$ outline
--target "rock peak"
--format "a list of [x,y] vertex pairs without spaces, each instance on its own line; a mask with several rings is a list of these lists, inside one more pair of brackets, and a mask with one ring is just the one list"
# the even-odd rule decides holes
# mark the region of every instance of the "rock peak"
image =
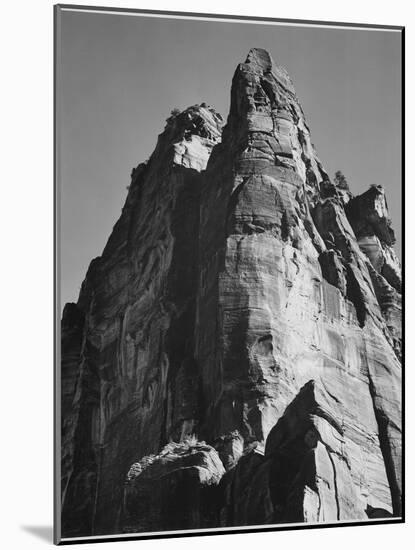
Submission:
[[312,202],[317,198],[323,181],[330,180],[318,158],[311,140],[310,131],[290,77],[284,68],[276,64],[266,49],[252,48],[249,52],[245,62],[238,65],[232,82],[231,105],[227,126],[223,133],[223,143],[229,141],[235,149],[235,153],[242,170],[248,172],[264,170],[285,169],[289,170],[289,177],[294,177],[297,188],[305,186],[305,191]]
[[270,72],[275,64],[271,56],[267,50],[260,48],[251,48],[249,52],[245,62],[255,64],[259,67],[265,72]]
[[263,49],[253,48],[236,70],[232,84],[230,113],[224,131],[222,118],[204,103],[173,111],[149,161],[134,170],[125,205],[101,257],[91,263],[77,304],[66,305],[62,322],[62,530],[65,537],[281,523],[354,521],[401,515],[401,401],[401,269],[392,247],[394,239],[383,189],[376,187],[354,198],[344,181],[332,183],[312,144],[310,130],[288,74]]
[[173,109],[170,115],[166,120],[166,124],[163,131],[159,136],[156,148],[150,159],[158,163],[160,156],[173,151],[173,164],[189,168],[193,168],[199,171],[204,170],[212,149],[221,139],[223,120],[221,115],[205,103],[193,105],[181,111],[177,108]]
[[211,136],[211,137],[220,135],[221,129],[223,125],[223,119],[221,115],[205,103],[191,105],[182,111],[176,108],[172,110],[170,115],[166,120],[166,126],[164,131],[169,133],[186,130],[196,133],[205,137]]

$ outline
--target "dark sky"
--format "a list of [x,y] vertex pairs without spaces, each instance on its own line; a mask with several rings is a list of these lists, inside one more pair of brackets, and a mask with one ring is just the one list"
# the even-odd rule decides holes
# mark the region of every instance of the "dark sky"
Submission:
[[251,46],[268,49],[276,62],[284,66],[291,76],[311,130],[312,139],[322,163],[331,176],[339,168],[345,175],[354,194],[365,191],[371,184],[380,184],[386,189],[389,207],[397,238],[396,248],[399,254],[401,245],[401,41],[399,32],[351,29],[235,23],[215,21],[184,20],[124,15],[64,11],[62,15],[62,63],[60,128],[61,222],[61,302],[76,301],[81,283],[92,258],[100,255],[124,203],[132,167],[148,158],[172,108],[181,108],[205,101],[227,118],[231,81],[236,65],[244,60]]

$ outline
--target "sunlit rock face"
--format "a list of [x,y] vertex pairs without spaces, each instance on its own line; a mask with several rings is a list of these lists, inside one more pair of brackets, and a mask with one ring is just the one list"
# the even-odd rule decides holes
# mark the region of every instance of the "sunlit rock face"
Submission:
[[401,275],[383,189],[375,187],[355,198],[347,187],[332,183],[315,152],[305,118],[289,76],[264,50],[252,49],[233,77],[229,117],[224,128],[221,117],[202,103],[170,118],[149,162],[134,169],[126,204],[101,257],[92,261],[77,303],[66,306],[62,327],[63,441],[62,483],[64,536],[296,522],[330,522],[399,516],[401,508]]

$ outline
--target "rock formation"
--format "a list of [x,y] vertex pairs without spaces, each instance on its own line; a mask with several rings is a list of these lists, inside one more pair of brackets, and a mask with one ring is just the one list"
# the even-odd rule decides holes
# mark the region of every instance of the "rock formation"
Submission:
[[62,321],[62,535],[73,536],[299,522],[331,522],[399,516],[401,512],[401,276],[384,191],[378,186],[357,197],[331,181],[314,150],[305,117],[288,74],[264,50],[252,49],[245,62],[237,67],[232,84],[230,112],[225,126],[217,112],[202,103],[170,117],[149,161],[133,170],[126,203],[101,256],[92,261],[76,304],[66,304]]

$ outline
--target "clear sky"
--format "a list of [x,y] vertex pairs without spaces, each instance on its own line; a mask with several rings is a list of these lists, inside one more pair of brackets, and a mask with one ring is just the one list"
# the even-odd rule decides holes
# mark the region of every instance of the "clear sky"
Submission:
[[399,32],[350,29],[321,28],[153,18],[126,15],[77,12],[62,12],[62,91],[59,117],[61,152],[61,302],[75,301],[90,261],[101,253],[125,201],[132,168],[149,157],[172,109],[176,107],[181,109],[205,101],[227,118],[229,108],[231,80],[238,63],[244,61],[251,47],[267,48],[276,62],[284,66],[291,76],[311,130],[312,139],[321,160],[331,177],[339,168],[345,175],[354,194],[362,193],[372,184],[380,184],[385,188],[397,240],[396,249],[400,255],[401,236],[401,41]]

